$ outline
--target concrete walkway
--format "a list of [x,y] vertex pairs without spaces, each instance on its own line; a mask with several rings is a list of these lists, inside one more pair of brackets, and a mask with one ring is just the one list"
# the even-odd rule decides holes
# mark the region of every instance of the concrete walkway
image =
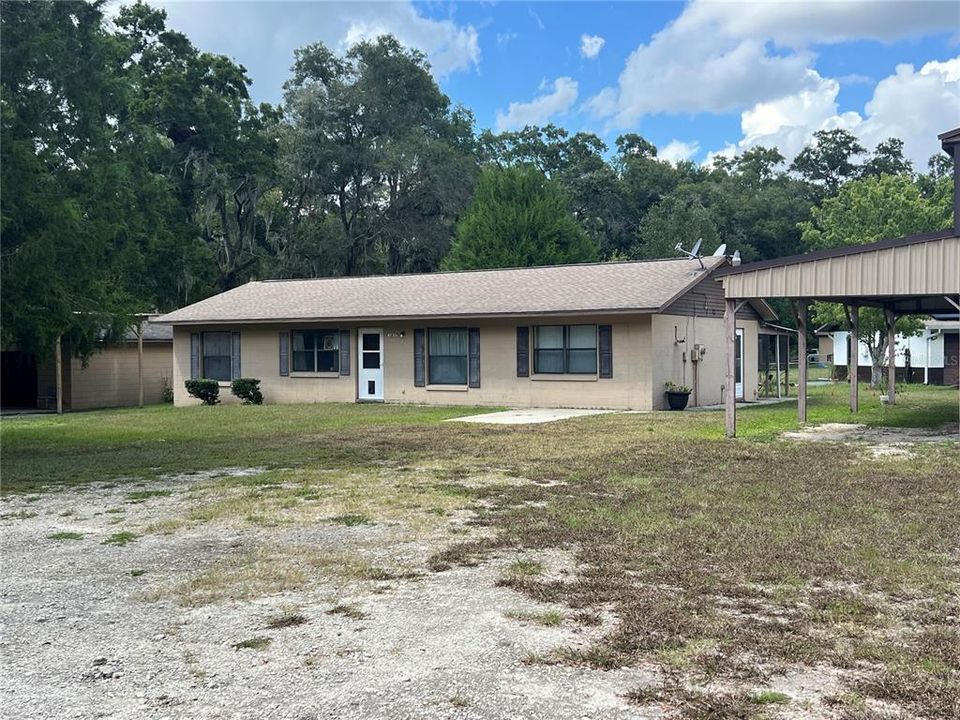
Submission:
[[511,425],[537,424],[558,421],[578,417],[608,413],[613,411],[596,409],[562,409],[540,408],[529,408],[453,418],[447,422],[462,422],[488,424]]

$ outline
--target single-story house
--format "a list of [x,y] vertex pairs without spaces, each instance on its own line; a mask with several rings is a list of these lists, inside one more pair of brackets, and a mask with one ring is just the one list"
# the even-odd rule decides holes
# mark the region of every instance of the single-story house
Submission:
[[[85,362],[73,356],[69,342],[63,341],[61,349],[62,358],[61,377],[64,410],[81,410],[112,407],[137,406],[139,399],[138,341],[136,328],[131,328],[119,343],[99,343],[95,352]],[[14,349],[2,350],[2,407],[6,410],[54,410],[57,406],[57,381],[56,362],[53,355],[39,359],[33,354]],[[173,331],[171,327],[145,321],[141,322],[143,337],[143,361],[144,403],[161,403],[163,388],[172,386]]]
[[[445,404],[652,409],[664,407],[666,382],[692,387],[692,405],[719,404],[724,395],[723,290],[712,274],[730,261],[720,257],[639,262],[619,262],[410,275],[263,281],[253,281],[156,319],[174,326],[173,387],[177,406],[193,403],[183,384],[190,378],[212,378],[227,388],[234,377],[260,378],[265,403],[378,401]],[[736,316],[739,345],[737,397],[756,400],[758,323],[776,316],[764,301],[746,303]],[[220,398],[233,401],[227,389]]]

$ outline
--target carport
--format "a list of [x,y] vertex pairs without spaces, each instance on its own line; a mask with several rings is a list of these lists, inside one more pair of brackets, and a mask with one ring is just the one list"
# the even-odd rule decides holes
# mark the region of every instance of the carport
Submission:
[[[782,298],[790,301],[797,323],[799,352],[798,419],[803,424],[807,417],[807,339],[808,305],[814,300],[839,303],[845,307],[848,330],[857,337],[860,307],[875,307],[884,310],[889,352],[887,364],[888,403],[895,403],[895,319],[901,315],[957,315],[960,310],[960,162],[954,162],[954,227],[939,231],[758,262],[719,271],[717,276],[723,284],[725,299],[726,388],[732,388],[735,382],[736,312],[746,302],[759,299]],[[725,395],[725,430],[728,437],[736,436],[736,397],[729,390]],[[857,352],[849,354],[850,409],[858,413]],[[939,136],[945,150],[960,161],[960,128]]]

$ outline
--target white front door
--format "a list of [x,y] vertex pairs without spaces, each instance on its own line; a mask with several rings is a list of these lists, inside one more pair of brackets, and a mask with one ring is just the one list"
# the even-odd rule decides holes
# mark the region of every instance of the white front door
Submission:
[[744,356],[743,349],[744,333],[743,329],[736,329],[735,366],[735,397],[738,399],[744,399]]
[[381,329],[361,328],[358,332],[358,399],[363,400],[383,401],[384,397],[383,380],[383,333]]

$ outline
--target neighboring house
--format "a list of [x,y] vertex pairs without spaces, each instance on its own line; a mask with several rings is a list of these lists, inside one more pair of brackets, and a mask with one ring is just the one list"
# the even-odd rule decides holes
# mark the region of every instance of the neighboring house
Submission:
[[[925,327],[919,335],[906,337],[897,334],[895,359],[898,379],[935,385],[957,385],[960,330],[960,321],[931,319],[924,322]],[[835,331],[831,333],[834,350],[833,357],[834,367],[846,378],[844,371],[848,363],[849,333],[845,331]],[[859,345],[858,373],[860,381],[869,381],[872,362],[866,345],[861,341]],[[908,364],[910,369],[908,378],[907,369]]]
[[[665,406],[664,386],[667,381],[694,387],[693,404],[721,403],[724,377],[722,288],[711,274],[729,261],[715,256],[698,261],[687,259],[593,264],[429,274],[252,282],[158,318],[174,327],[173,388],[178,406],[195,402],[185,391],[184,380],[202,377],[217,379],[225,389],[238,376],[259,378],[266,403],[379,401],[446,404],[652,409]],[[738,312],[738,397],[756,400],[758,322],[776,317],[765,302],[746,303]],[[226,389],[220,398],[235,401]]]
[[822,325],[815,330],[815,335],[818,341],[818,347],[816,353],[816,362],[821,363],[832,363],[834,360],[834,338],[835,326],[829,325]]
[[[69,343],[64,342],[62,349],[62,372],[63,404],[64,410],[76,410],[137,405],[139,398],[138,363],[138,347],[136,331],[132,328],[120,343],[100,344],[85,365],[70,352]],[[14,350],[3,350],[2,355],[2,406],[5,410],[56,409],[56,365],[53,356],[38,361],[33,354]],[[143,322],[144,403],[160,403],[162,387],[171,385],[173,332],[171,327]]]

